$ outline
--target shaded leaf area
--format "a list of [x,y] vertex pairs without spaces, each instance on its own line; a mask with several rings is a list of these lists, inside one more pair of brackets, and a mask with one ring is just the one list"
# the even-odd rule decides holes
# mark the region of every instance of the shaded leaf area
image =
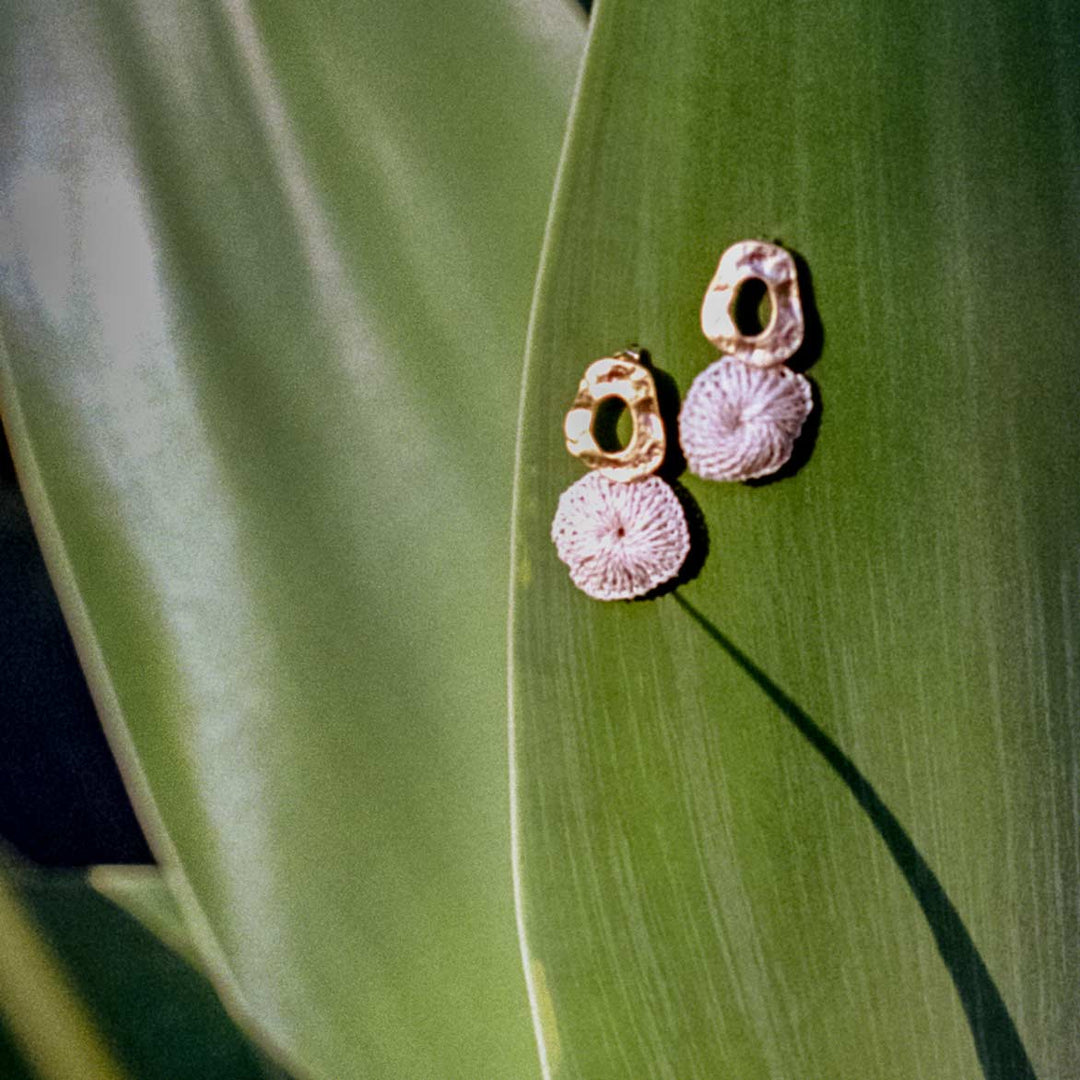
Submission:
[[[535,1005],[551,1076],[965,1078],[1075,1075],[1080,1069],[1075,1027],[1080,920],[1078,617],[1080,530],[1073,464],[1080,456],[1075,356],[1080,320],[1070,281],[1080,259],[1078,14],[1061,4],[915,5],[887,16],[869,2],[818,8],[776,2],[747,13],[699,0],[664,6],[606,0],[597,10],[539,285],[528,362],[517,498],[512,669],[518,876]],[[701,297],[724,248],[752,236],[781,242],[798,254],[818,333],[794,362],[815,383],[816,423],[792,467],[772,481],[739,486],[679,477],[707,527],[708,557],[695,579],[653,601],[601,605],[574,591],[547,535],[559,492],[582,474],[564,448],[560,422],[587,362],[636,341],[683,392],[716,354],[697,327]]]
[[161,871],[153,867],[118,865],[100,865],[89,870],[85,878],[89,886],[130,916],[174,953],[200,971],[206,967],[187,928],[173,888],[170,887]]
[[[107,1047],[121,1075],[142,1080],[287,1080],[287,1075],[244,1036],[226,1014],[210,983],[129,916],[91,889],[81,877],[57,872],[53,874],[18,873],[16,891],[66,982]],[[3,1076],[47,1076],[5,1028],[0,1039],[0,1062],[6,1067]],[[48,1001],[24,1002],[26,1007],[46,1007]],[[69,1075],[85,1075],[74,1061]]]
[[94,5],[11,1],[0,56],[0,329],[0,392],[19,475],[92,690],[155,853],[177,884],[194,940],[232,1002],[305,1068],[322,1077],[528,1075],[537,1068],[512,913],[505,761],[505,570],[517,371],[548,196],[583,30],[577,11],[557,4],[362,4]]
[[716,627],[680,595],[675,600],[771,700],[790,723],[833,769],[875,828],[896,863],[923,912],[968,1019],[980,1064],[988,1080],[1032,1080],[1034,1073],[1014,1023],[985,964],[960,917],[938,879],[899,822],[875,790],[850,759],[781,688],[777,686]]
[[0,837],[38,865],[71,866],[102,862],[145,862],[151,858],[131,808],[97,716],[33,532],[27,509],[18,489],[7,444],[0,435],[0,684],[3,688],[3,722],[0,726]]
[[0,1023],[0,1067],[3,1071],[3,1075],[11,1080],[38,1080],[32,1071],[28,1062],[16,1043],[4,1026]]

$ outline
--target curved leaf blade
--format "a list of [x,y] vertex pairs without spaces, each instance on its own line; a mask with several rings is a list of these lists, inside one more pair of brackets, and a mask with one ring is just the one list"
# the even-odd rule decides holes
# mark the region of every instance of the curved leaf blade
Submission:
[[[1075,349],[1080,321],[1067,268],[1078,264],[1076,16],[1057,5],[910,7],[887,15],[869,2],[824,9],[772,2],[753,13],[697,0],[664,6],[605,0],[595,17],[535,303],[519,441],[512,662],[517,873],[536,1015],[551,1077],[1010,1077],[1075,1073],[1080,855],[1076,846],[1078,517],[1071,463],[1080,457]],[[723,249],[748,236],[780,240],[803,257],[824,339],[809,374],[818,387],[820,429],[803,468],[770,484],[738,487],[682,478],[709,529],[709,556],[698,578],[654,602],[599,604],[574,591],[547,535],[559,492],[582,474],[564,448],[560,422],[587,362],[637,341],[683,391],[716,354],[697,329],[700,298]]]
[[[39,1028],[35,1038],[21,1038],[25,1053],[15,1060],[30,1061],[30,1074],[44,1080],[122,1077],[143,1080],[288,1080],[287,1075],[234,1027],[209,983],[167,943],[98,894],[79,873],[14,868],[3,887],[4,991],[15,989],[10,979],[17,965],[23,965],[21,995],[4,992],[0,1014],[13,1035],[26,1030],[28,1019]],[[132,871],[124,890],[128,902],[143,908],[167,908],[167,896],[159,892],[156,871],[142,869],[138,883]]]
[[74,989],[66,971],[38,929],[13,885],[7,880],[10,875],[6,866],[0,866],[0,1049],[0,1060],[13,1075],[43,1076],[46,1080],[72,1080],[88,1072],[105,1080],[124,1080],[128,1074],[103,1036],[91,1010]]
[[310,13],[275,4],[97,6],[9,3],[0,123],[8,147],[1,175],[0,384],[7,426],[39,534],[106,726],[158,858],[182,881],[184,910],[232,1002],[306,1068],[325,1077],[526,1074],[536,1069],[512,919],[504,753],[503,566],[519,340],[581,26],[567,9],[514,5],[322,5]]

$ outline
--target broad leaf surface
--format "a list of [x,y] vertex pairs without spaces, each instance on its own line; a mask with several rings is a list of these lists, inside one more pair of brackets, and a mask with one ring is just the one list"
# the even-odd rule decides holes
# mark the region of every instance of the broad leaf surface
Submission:
[[[80,874],[5,869],[0,898],[0,943],[3,949],[0,979],[0,1067],[5,1077],[45,1080],[243,1080],[288,1080],[286,1074],[245,1038],[230,1019],[209,982],[144,927],[94,891]],[[140,881],[128,880],[126,895],[134,907],[165,907],[167,897],[155,872],[145,869]],[[30,985],[13,1001],[15,965],[22,965]]]
[[517,388],[529,298],[583,28],[577,12],[555,3],[377,4],[87,4],[9,0],[0,50],[0,390],[17,467],[92,689],[156,855],[181,882],[184,912],[229,999],[306,1069],[325,1078],[529,1076],[537,1068],[512,914],[505,760],[505,574]]
[[[602,1],[595,18],[536,298],[525,391],[516,514],[513,696],[518,874],[534,1001],[551,1077],[1016,1080],[1080,1075],[1080,852],[1078,848],[1080,585],[1079,423],[1080,33],[1075,5],[1019,2],[882,5],[866,0],[831,4]],[[584,473],[564,449],[561,422],[586,364],[636,341],[682,390],[717,354],[698,329],[700,299],[724,248],[749,237],[778,240],[801,255],[822,334],[806,362],[821,403],[802,467],[770,483],[738,486],[681,477],[708,527],[709,554],[697,578],[655,601],[600,603],[574,590],[548,536],[559,493]]]

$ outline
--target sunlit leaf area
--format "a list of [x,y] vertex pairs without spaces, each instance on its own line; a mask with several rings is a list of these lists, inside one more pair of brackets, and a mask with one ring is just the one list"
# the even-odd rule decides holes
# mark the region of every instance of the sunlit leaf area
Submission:
[[402,0],[0,1],[0,764],[0,1078],[35,1080],[1064,1080],[1080,1077],[1080,380],[1080,6],[1061,0],[732,4],[715,0]]

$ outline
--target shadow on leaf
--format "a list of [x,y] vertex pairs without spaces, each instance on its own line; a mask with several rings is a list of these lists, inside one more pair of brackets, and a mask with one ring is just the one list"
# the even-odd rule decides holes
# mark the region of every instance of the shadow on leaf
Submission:
[[708,619],[677,592],[673,598],[725,653],[748,675],[845,784],[886,845],[923,912],[964,1009],[985,1080],[1038,1080],[1011,1016],[987,968],[961,918],[942,885],[901,824],[853,762],[801,708]]

